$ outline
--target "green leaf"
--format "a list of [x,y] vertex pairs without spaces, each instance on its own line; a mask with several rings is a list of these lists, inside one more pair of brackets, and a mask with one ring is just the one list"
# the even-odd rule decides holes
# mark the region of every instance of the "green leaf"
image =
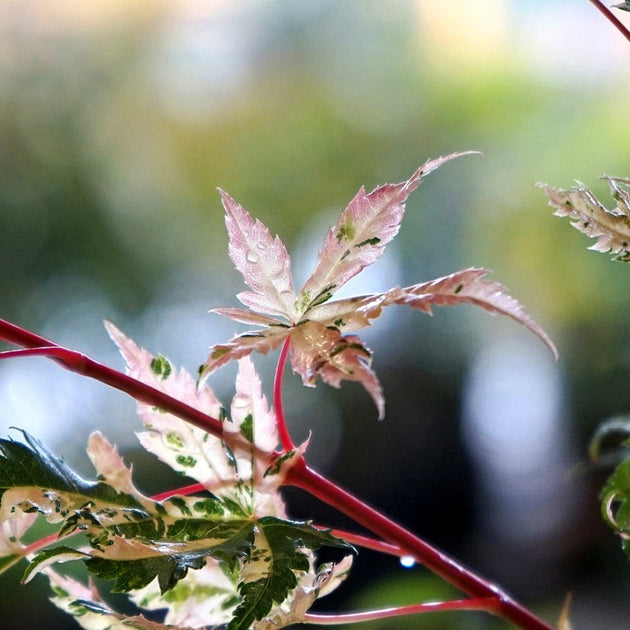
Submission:
[[608,524],[620,534],[626,534],[630,532],[630,457],[618,465],[614,472],[609,478],[604,487],[601,494],[603,515]]
[[596,430],[589,445],[589,456],[592,461],[598,461],[604,448],[609,449],[612,441],[614,447],[623,446],[628,446],[630,441],[630,418],[619,416],[610,419],[600,425]]
[[264,517],[257,520],[258,530],[255,540],[255,546],[249,558],[249,567],[244,567],[245,579],[239,584],[240,605],[235,609],[233,618],[226,630],[246,630],[253,623],[264,618],[270,611],[274,604],[281,604],[298,584],[297,574],[309,571],[310,561],[306,549],[317,550],[323,545],[349,548],[348,544],[325,531],[319,530],[307,523],[286,521],[272,517]]
[[156,576],[162,593],[174,587],[176,583],[186,575],[189,568],[198,569],[204,566],[208,552],[205,548],[181,553],[161,554],[146,558],[131,560],[112,560],[100,557],[92,557],[85,562],[87,569],[92,573],[100,578],[115,581],[112,591],[122,593],[142,588],[152,582]]
[[14,488],[40,488],[80,497],[84,503],[88,498],[112,505],[143,509],[142,504],[131,495],[120,493],[106,483],[85,480],[68,467],[62,459],[49,452],[42,443],[26,432],[22,432],[26,443],[22,443],[9,439],[0,439],[0,498],[8,490]]
[[630,532],[630,460],[627,456],[627,448],[630,444],[630,418],[620,416],[610,419],[599,426],[594,435],[589,446],[589,454],[592,462],[600,462],[614,460],[618,462],[622,456],[626,457],[618,465],[607,481],[600,495],[602,515],[607,524],[618,533],[622,541],[622,547],[626,554],[630,556],[630,544],[627,537]]
[[63,562],[80,559],[84,560],[90,556],[67,546],[58,546],[58,547],[46,549],[38,553],[26,569],[22,579],[23,584],[30,581],[34,575],[43,569],[57,562]]

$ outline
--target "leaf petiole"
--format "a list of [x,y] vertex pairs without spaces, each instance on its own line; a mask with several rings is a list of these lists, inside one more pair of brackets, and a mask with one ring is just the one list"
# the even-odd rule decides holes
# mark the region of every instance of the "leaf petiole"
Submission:
[[287,337],[283,344],[277,364],[274,381],[273,396],[274,406],[279,438],[284,452],[288,452],[294,450],[295,446],[289,433],[283,409],[282,390],[283,377],[290,348],[290,337]]
[[10,350],[0,353],[0,358],[10,358],[22,356],[42,356],[50,358],[68,370],[87,377],[92,378],[126,393],[139,402],[147,403],[170,413],[218,437],[223,437],[222,426],[220,421],[177,399],[161,391],[96,361],[81,353],[58,345],[42,337],[0,318],[0,339],[22,346],[22,350]]
[[309,613],[305,615],[304,622],[313,625],[328,625],[351,624],[403,616],[459,610],[475,610],[496,613],[499,607],[499,597],[489,597],[439,602],[432,602],[368,611],[331,615]]
[[589,0],[615,27],[629,42],[630,40],[630,32],[621,21],[614,14],[610,9],[598,0]]

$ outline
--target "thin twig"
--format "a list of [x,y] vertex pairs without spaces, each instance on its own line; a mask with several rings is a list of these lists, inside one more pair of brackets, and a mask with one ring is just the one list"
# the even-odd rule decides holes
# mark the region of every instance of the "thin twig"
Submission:
[[590,0],[591,4],[593,4],[619,31],[629,42],[630,40],[630,32],[626,26],[621,22],[608,7],[603,4],[598,0]]
[[283,377],[290,347],[290,337],[287,337],[283,345],[278,361],[275,374],[273,394],[274,408],[279,437],[284,452],[292,451],[296,448],[289,433],[283,409],[282,389]]
[[307,613],[304,619],[305,623],[316,625],[329,625],[352,624],[381,619],[387,619],[395,617],[458,610],[472,610],[494,612],[497,606],[497,597],[481,598],[440,602],[433,602],[368,611],[331,615]]
[[343,513],[384,540],[397,546],[407,554],[415,558],[427,568],[473,598],[478,599],[496,599],[494,614],[524,630],[552,630],[552,627],[514,600],[495,585],[472,572],[444,553],[340,487],[307,466],[302,457],[288,472],[285,483],[302,489]]

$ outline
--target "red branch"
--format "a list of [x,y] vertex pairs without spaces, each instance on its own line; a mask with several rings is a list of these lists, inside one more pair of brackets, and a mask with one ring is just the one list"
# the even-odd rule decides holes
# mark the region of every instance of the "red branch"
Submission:
[[[552,630],[551,626],[517,603],[495,586],[460,565],[454,560],[308,467],[302,455],[286,475],[285,484],[301,488],[342,512],[406,555],[412,556],[420,563],[474,599],[491,602],[483,608],[525,630]],[[28,354],[39,354],[51,358],[70,371],[93,378],[127,393],[138,401],[158,407],[221,438],[221,422],[178,400],[160,391],[91,359],[83,354],[61,347],[46,339],[0,319],[0,338],[17,345],[32,349]],[[16,356],[16,351],[9,351],[4,356]]]
[[552,630],[552,626],[543,621],[504,593],[499,588],[468,570],[446,555],[365,503],[308,467],[302,458],[289,471],[285,483],[302,489],[342,512],[386,541],[397,546],[433,572],[475,599],[491,598],[496,601],[496,606],[491,612],[525,630]]
[[37,354],[51,358],[68,370],[99,381],[126,393],[138,401],[158,407],[220,438],[222,437],[222,426],[220,421],[179,400],[168,395],[127,375],[91,359],[83,354],[63,347],[0,318],[0,339],[34,350],[29,354]]
[[335,615],[324,615],[309,613],[305,614],[305,622],[314,625],[331,625],[359,623],[379,619],[389,619],[394,617],[458,610],[473,610],[490,612],[496,608],[497,598],[455,600],[440,602],[433,602],[404,606],[389,608],[378,610]]
[[287,452],[293,450],[295,446],[289,433],[283,409],[282,396],[282,388],[283,376],[287,360],[290,347],[290,336],[284,342],[277,365],[274,381],[273,397],[276,420],[280,442],[284,451]]
[[598,0],[590,0],[591,3],[611,22],[628,41],[630,41],[630,32],[626,27],[614,14],[608,7],[603,4]]

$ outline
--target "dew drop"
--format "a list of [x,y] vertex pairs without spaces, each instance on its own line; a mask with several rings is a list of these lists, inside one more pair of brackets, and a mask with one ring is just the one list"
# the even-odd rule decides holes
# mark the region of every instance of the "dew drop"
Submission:
[[407,555],[405,556],[400,557],[400,564],[405,568],[411,568],[415,566],[416,562],[415,558]]
[[246,255],[246,260],[250,263],[254,263],[258,262],[258,256],[254,253],[250,251],[248,251]]

